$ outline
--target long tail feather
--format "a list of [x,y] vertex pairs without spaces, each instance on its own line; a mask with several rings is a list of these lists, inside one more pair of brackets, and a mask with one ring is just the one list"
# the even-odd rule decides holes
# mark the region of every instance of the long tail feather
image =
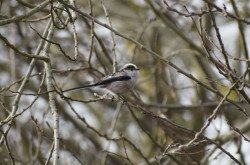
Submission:
[[89,84],[87,85],[86,85],[78,87],[67,89],[62,91],[63,93],[68,92],[74,90],[82,89],[94,86],[96,84]]

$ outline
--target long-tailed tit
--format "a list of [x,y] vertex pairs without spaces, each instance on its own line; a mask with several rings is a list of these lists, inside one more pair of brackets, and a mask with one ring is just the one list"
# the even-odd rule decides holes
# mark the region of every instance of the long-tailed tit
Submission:
[[108,75],[102,78],[98,81],[87,85],[76,88],[73,88],[68,90],[62,91],[65,92],[76,89],[87,88],[98,88],[106,91],[106,95],[108,93],[114,96],[116,96],[116,94],[121,94],[121,95],[131,90],[134,86],[138,78],[139,69],[138,68],[136,65],[129,63],[125,65],[120,70],[110,75]]

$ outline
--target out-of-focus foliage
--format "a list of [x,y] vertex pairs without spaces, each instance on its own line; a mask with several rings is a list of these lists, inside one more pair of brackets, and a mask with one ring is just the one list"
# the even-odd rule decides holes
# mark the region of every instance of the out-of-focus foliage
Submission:
[[[234,0],[226,1],[194,0],[196,1],[176,0],[78,0],[71,8],[65,4],[73,5],[67,1],[58,1],[10,0],[0,2],[0,78],[0,124],[1,128],[0,159],[3,164],[39,164],[52,163],[55,128],[49,92],[55,93],[55,101],[59,116],[59,164],[105,164],[109,165],[128,164],[205,164],[234,163],[249,164],[250,160],[247,156],[250,147],[247,132],[250,126],[250,121],[247,116],[250,102],[249,95],[249,42],[250,6],[247,0],[238,1]],[[123,96],[123,100],[100,99],[94,96],[92,91],[80,89],[64,93],[60,91],[81,86],[89,82],[97,80],[103,76],[111,73],[126,63],[135,63],[140,69],[140,77],[134,89]],[[39,45],[43,47],[47,41],[51,44],[49,50],[49,61],[37,57],[33,66],[31,61],[33,56],[40,56],[44,53],[39,51]],[[52,78],[54,87],[57,91],[48,91],[45,63],[51,65]],[[47,33],[50,20],[55,27],[52,39],[46,40]],[[28,81],[23,86],[21,85],[28,77]]]

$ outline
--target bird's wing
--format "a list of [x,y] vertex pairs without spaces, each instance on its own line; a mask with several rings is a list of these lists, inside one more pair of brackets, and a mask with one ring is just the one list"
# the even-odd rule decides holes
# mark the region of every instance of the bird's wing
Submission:
[[113,82],[120,81],[126,81],[131,79],[131,77],[126,75],[118,75],[116,76],[109,76],[105,77],[99,81],[95,83],[89,85],[89,87],[92,86],[102,86],[104,87],[109,84]]

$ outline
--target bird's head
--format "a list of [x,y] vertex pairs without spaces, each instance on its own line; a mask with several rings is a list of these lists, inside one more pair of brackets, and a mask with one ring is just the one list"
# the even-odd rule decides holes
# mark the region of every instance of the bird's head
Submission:
[[129,64],[125,64],[122,68],[121,71],[126,72],[128,75],[137,79],[139,71],[138,67],[134,64],[130,63],[127,63]]

